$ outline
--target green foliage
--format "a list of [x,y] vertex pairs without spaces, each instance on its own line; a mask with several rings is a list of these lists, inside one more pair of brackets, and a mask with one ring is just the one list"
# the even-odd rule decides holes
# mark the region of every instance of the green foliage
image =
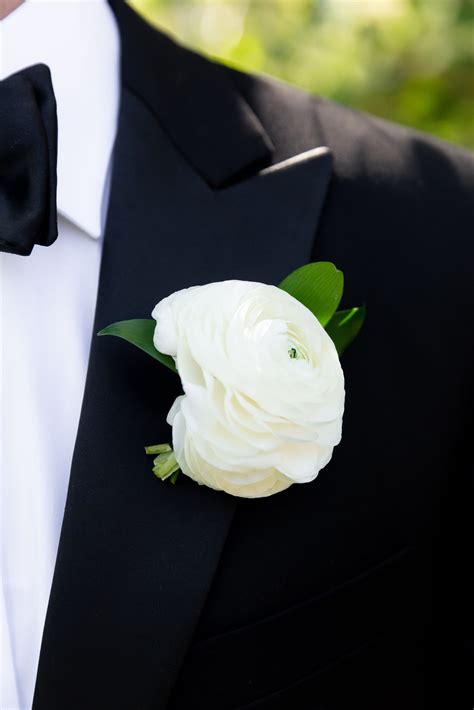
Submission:
[[357,336],[360,331],[365,320],[366,312],[365,306],[363,306],[337,312],[328,324],[326,330],[333,341],[340,357]]
[[352,308],[348,310],[336,311],[343,296],[344,282],[343,273],[330,262],[313,262],[297,269],[290,274],[279,284],[279,288],[287,292],[309,309],[327,331],[333,341],[340,356],[354,340],[360,331],[364,322],[366,313],[365,306]]
[[436,134],[441,137],[467,146],[474,147],[474,5],[473,0],[133,0],[131,4],[153,22],[174,35],[189,46],[218,57],[225,62],[246,70],[267,73],[353,107]]
[[176,373],[177,371],[173,358],[167,355],[161,353],[153,346],[153,336],[156,323],[151,319],[134,319],[119,322],[112,324],[101,330],[98,334],[99,336],[112,335],[123,339],[139,348],[155,359],[163,364]]
[[279,288],[290,294],[308,308],[324,327],[328,324],[337,309],[342,297],[344,284],[343,274],[330,262],[313,262],[297,269],[290,274],[279,284]]
[[[292,272],[279,284],[279,288],[292,296],[309,309],[327,331],[334,342],[339,355],[353,342],[362,327],[365,317],[365,307],[358,307],[344,311],[336,312],[343,294],[344,282],[343,273],[330,262],[315,262],[304,265]],[[134,345],[176,373],[177,369],[173,358],[156,350],[153,339],[156,322],[152,319],[133,319],[114,323],[97,332],[99,336],[110,335],[121,338]],[[158,463],[168,462],[169,444],[144,447],[147,454],[158,454]],[[174,474],[175,470],[171,465],[169,475]],[[290,357],[296,357],[292,353],[291,348],[289,352]]]

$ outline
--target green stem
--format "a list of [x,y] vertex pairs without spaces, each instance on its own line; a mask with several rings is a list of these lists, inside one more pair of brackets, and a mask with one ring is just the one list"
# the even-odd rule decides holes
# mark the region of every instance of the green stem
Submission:
[[163,481],[169,479],[172,484],[175,484],[180,473],[180,469],[173,450],[169,444],[158,444],[145,447],[145,453],[149,455],[155,455],[153,462],[153,472],[156,477]]
[[158,445],[145,446],[145,453],[149,455],[153,455],[165,453],[172,451],[172,447],[168,444],[156,444]]
[[153,473],[162,480],[165,480],[174,474],[179,468],[179,464],[177,463],[174,451],[169,451],[158,456],[154,461]]
[[178,469],[171,475],[170,480],[170,481],[173,485],[176,484],[178,478],[182,470]]

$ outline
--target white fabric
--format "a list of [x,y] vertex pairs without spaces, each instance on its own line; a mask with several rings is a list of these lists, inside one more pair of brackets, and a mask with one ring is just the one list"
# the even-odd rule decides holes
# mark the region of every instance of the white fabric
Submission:
[[1,529],[0,648],[1,653],[0,710],[27,710],[31,709],[41,642],[61,528],[70,469],[83,394],[96,300],[110,159],[115,136],[119,99],[119,38],[113,14],[105,0],[29,0],[0,23],[0,79],[31,64],[42,62],[50,66],[58,107],[58,184],[59,238],[50,248],[36,247],[29,258],[0,253],[0,439]]

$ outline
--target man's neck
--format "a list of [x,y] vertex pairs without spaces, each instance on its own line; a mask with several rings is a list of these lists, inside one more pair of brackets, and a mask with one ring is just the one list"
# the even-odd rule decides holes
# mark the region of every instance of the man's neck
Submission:
[[2,20],[21,5],[24,0],[0,0],[0,21]]

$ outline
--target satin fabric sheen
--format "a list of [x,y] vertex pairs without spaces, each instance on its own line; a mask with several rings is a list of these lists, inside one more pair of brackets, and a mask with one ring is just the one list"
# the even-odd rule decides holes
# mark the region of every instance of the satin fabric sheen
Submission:
[[56,103],[49,69],[41,64],[27,68],[0,83],[0,251],[26,256],[30,254],[35,244],[50,246],[57,237],[56,186],[57,128]]

